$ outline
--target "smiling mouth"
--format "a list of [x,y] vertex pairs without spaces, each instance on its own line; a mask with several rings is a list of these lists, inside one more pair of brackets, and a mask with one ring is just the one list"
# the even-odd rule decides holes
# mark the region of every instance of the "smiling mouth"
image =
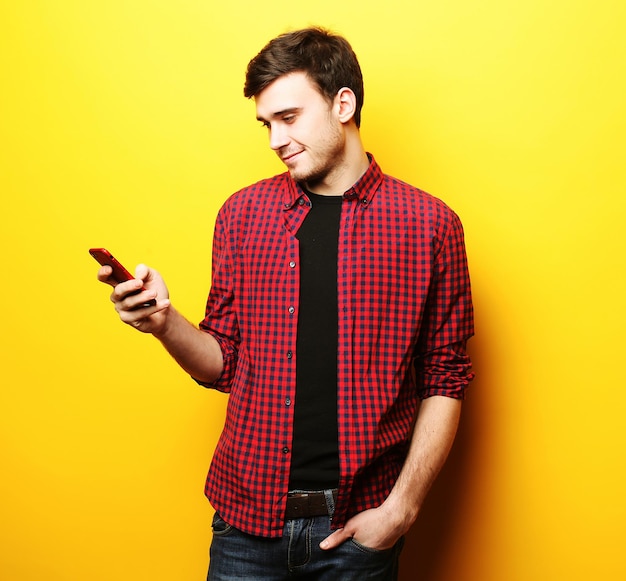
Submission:
[[299,151],[291,153],[281,156],[281,160],[286,164],[287,164],[294,160],[303,151]]

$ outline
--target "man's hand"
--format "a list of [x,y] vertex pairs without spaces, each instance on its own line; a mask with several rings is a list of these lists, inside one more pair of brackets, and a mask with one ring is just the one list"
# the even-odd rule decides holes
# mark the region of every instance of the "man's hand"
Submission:
[[[110,297],[121,320],[142,332],[153,334],[186,372],[199,381],[211,382],[218,378],[223,370],[223,357],[220,345],[214,337],[191,324],[171,305],[167,288],[162,278],[158,272],[144,265],[138,265],[135,271],[136,279],[117,284],[111,277],[111,266],[102,266],[98,272],[98,280],[114,287]],[[155,306],[143,306],[152,299],[156,299]],[[146,289],[135,295],[142,287]]]
[[346,522],[344,528],[335,531],[320,544],[321,549],[328,550],[333,549],[351,538],[363,546],[376,550],[384,550],[392,548],[402,535],[406,533],[413,520],[409,518],[398,518],[399,513],[388,510],[384,503],[380,507],[368,510],[358,514]]
[[[113,287],[113,291],[110,297],[121,320],[125,323],[145,333],[157,333],[162,330],[165,325],[168,309],[170,305],[168,290],[162,278],[158,272],[142,264],[137,266],[135,273],[136,279],[118,284],[111,278],[111,266],[102,266],[98,272],[98,280]],[[152,299],[158,300],[154,306],[141,306]],[[147,290],[137,293],[143,286]]]

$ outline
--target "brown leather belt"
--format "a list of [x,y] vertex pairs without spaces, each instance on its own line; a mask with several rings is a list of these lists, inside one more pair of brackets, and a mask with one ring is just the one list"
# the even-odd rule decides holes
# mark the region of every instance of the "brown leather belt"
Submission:
[[[321,516],[330,515],[329,510],[324,492],[305,492],[301,493],[291,493],[288,495],[285,513],[285,520],[301,518],[308,518],[316,516]],[[337,496],[337,491],[333,489],[333,496],[336,502]]]

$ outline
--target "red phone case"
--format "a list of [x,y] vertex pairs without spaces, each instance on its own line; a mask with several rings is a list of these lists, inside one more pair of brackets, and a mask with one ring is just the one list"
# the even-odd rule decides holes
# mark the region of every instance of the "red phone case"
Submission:
[[96,261],[103,266],[108,264],[112,269],[112,277],[118,284],[133,279],[134,277],[109,251],[103,248],[92,248],[88,251]]
[[[96,261],[103,266],[108,264],[112,269],[112,274],[111,276],[118,284],[135,278],[109,251],[104,248],[92,248],[88,251]],[[156,301],[153,299],[141,306],[143,307],[156,305]],[[131,294],[136,294],[146,289],[143,288]]]

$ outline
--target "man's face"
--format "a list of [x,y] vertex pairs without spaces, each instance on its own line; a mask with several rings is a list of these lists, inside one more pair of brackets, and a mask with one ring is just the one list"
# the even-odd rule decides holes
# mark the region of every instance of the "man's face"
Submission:
[[305,182],[310,189],[315,189],[316,184],[327,182],[334,172],[340,172],[344,159],[345,136],[334,105],[324,98],[305,73],[296,72],[277,79],[255,97],[257,117],[269,130],[270,146],[286,165],[293,179],[300,182]]

